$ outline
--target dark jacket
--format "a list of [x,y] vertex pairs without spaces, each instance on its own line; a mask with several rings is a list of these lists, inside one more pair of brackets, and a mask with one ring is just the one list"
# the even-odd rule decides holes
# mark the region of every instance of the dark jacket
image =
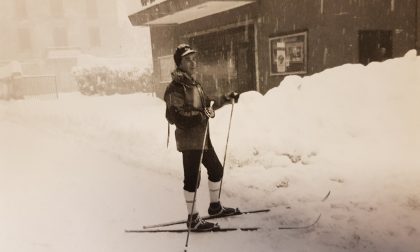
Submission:
[[[169,112],[173,118],[176,126],[175,135],[178,151],[195,150],[201,150],[203,146],[203,142],[208,118],[204,115],[204,108],[210,106],[210,100],[204,92],[201,85],[199,83],[186,73],[178,69],[172,72],[172,81],[166,89],[164,96],[165,101]],[[208,149],[211,146],[208,132],[204,149]]]

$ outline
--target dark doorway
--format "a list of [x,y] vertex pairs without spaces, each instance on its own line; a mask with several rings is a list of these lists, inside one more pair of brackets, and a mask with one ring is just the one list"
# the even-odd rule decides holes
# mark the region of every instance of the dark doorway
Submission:
[[387,59],[392,58],[392,31],[384,30],[366,30],[362,31],[359,31],[359,62],[366,65],[373,61],[383,61]]
[[249,44],[245,43],[239,45],[237,50],[237,67],[238,77],[237,75],[238,88],[234,91],[244,92],[252,90],[255,90],[255,81],[254,77],[255,70],[254,55],[252,54],[253,50],[249,48]]
[[228,92],[233,91],[244,92],[256,89],[255,78],[255,65],[254,42],[254,30],[253,25],[248,25],[206,34],[190,38],[190,44],[199,51],[198,55],[199,61],[199,74],[198,78],[202,83],[207,92],[211,95],[219,96]]

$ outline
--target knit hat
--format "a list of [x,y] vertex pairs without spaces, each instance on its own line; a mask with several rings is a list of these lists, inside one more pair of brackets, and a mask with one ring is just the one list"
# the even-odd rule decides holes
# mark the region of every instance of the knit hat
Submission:
[[177,67],[181,64],[182,57],[183,57],[190,54],[194,53],[198,52],[197,51],[193,49],[187,44],[180,44],[176,49],[174,55],[174,60]]

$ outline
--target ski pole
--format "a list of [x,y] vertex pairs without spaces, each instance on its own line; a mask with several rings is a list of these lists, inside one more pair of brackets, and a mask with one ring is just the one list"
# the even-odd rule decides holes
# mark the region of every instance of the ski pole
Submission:
[[[233,115],[234,107],[234,99],[231,99],[232,104],[230,117],[229,122],[227,138],[225,147],[223,163],[222,168],[223,173],[221,174],[224,174],[225,162],[226,164],[227,150],[230,133],[232,119]],[[219,194],[218,198],[220,202],[220,200],[222,187],[223,179],[223,175],[222,178],[220,182]]]
[[170,131],[170,125],[168,121],[167,134],[167,149],[169,147],[169,143]]
[[[203,142],[201,150],[200,160],[199,161],[198,172],[197,176],[195,189],[194,193],[193,202],[190,214],[188,220],[188,229],[185,247],[184,252],[187,252],[188,246],[189,238],[191,231],[191,227],[192,217],[196,201],[197,192],[198,184],[200,179],[201,169],[201,165],[203,158],[206,141],[207,137],[207,133],[209,126],[209,118],[207,118],[206,126],[204,135]],[[214,103],[214,101],[211,101],[210,103],[210,107],[212,107]]]

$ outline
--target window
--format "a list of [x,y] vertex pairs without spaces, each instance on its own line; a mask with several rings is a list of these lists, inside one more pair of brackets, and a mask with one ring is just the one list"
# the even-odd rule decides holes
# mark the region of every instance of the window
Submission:
[[26,0],[15,0],[16,16],[18,18],[27,18],[27,11],[26,4]]
[[301,74],[305,74],[307,71],[307,32],[300,32],[302,33],[297,33],[274,37],[269,39],[270,51],[270,63],[271,69],[270,74],[273,75]]
[[63,47],[68,45],[68,38],[67,29],[63,27],[57,27],[59,28],[55,28],[53,32],[54,45],[58,47]]
[[18,30],[18,43],[19,49],[22,53],[22,51],[27,51],[31,49],[31,43],[30,30],[26,28],[21,28],[19,29]]
[[50,7],[51,13],[53,17],[63,17],[64,13],[63,5],[63,1],[61,0],[49,0],[50,2]]
[[90,44],[92,47],[96,47],[101,46],[101,42],[100,29],[97,27],[91,27],[89,30],[89,36]]
[[163,56],[158,58],[159,62],[160,70],[160,76],[159,76],[161,84],[162,83],[169,83],[171,80],[171,72],[175,69],[175,65],[173,61],[173,56],[171,55],[166,55],[168,56]]
[[86,5],[87,17],[90,18],[96,18],[98,16],[97,5],[97,0],[84,0],[86,1]]

